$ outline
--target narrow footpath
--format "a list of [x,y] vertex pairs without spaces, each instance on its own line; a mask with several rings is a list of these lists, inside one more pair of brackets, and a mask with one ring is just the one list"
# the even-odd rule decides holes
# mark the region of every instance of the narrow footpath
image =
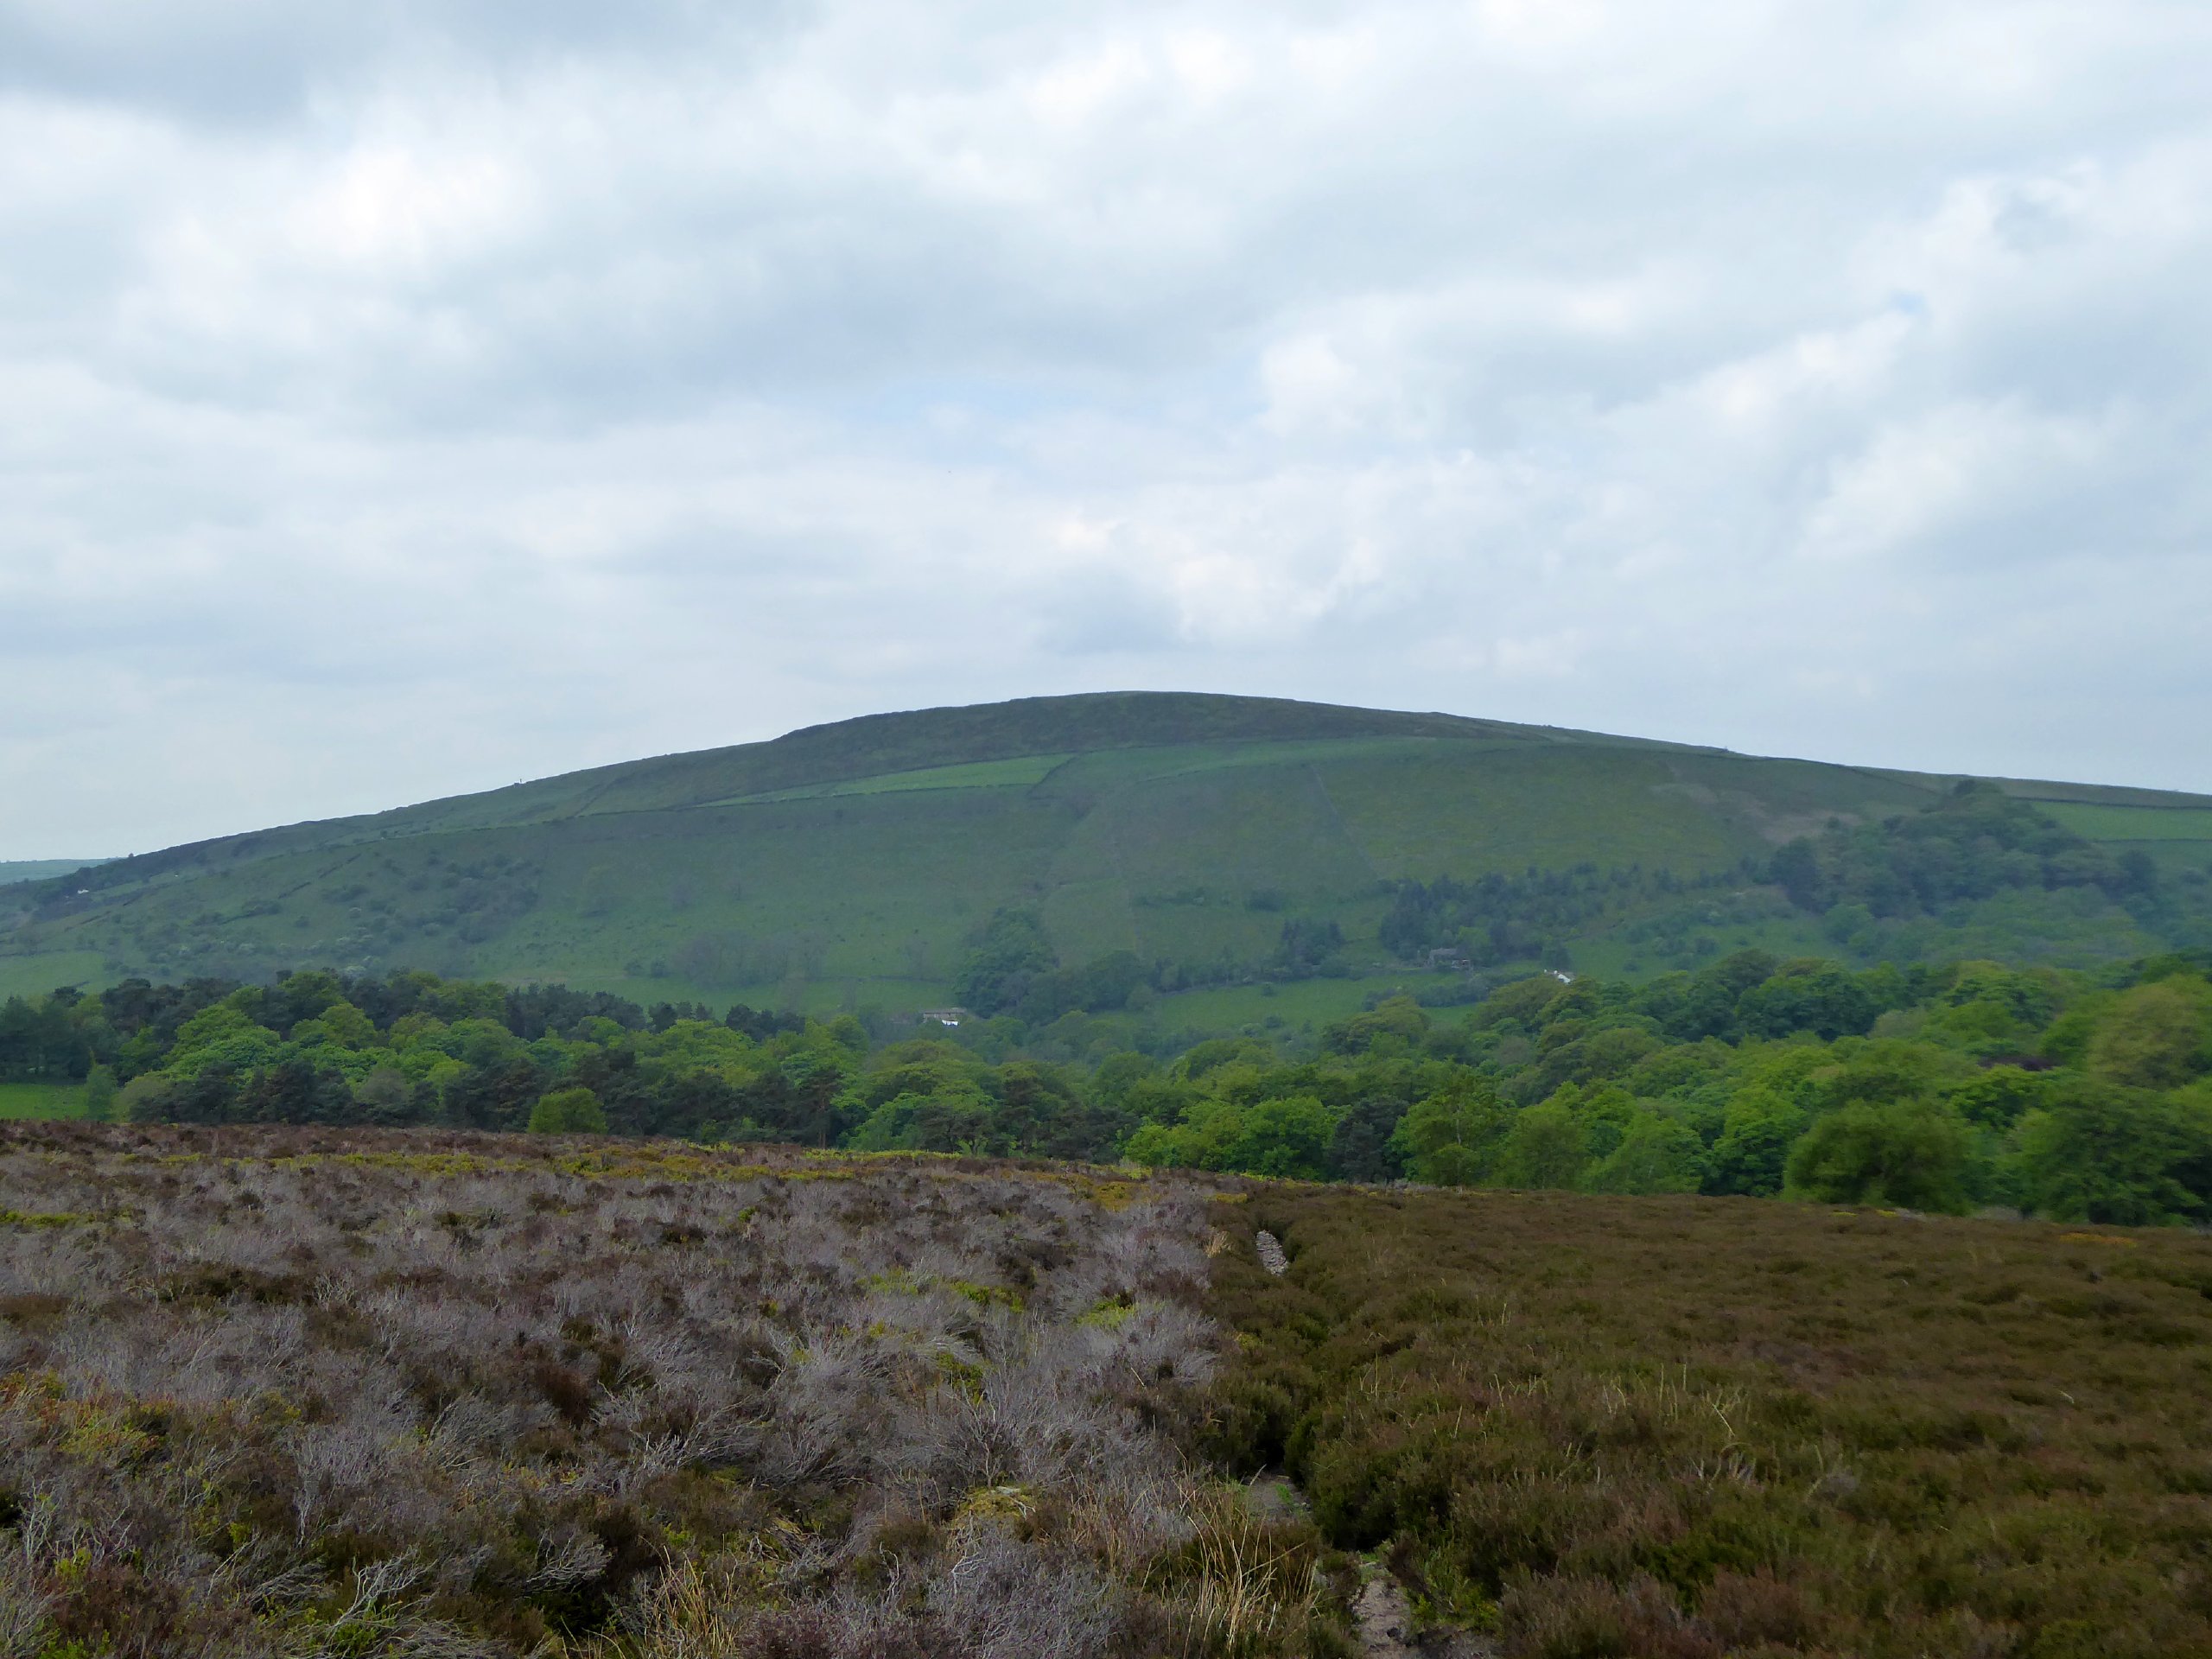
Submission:
[[[1494,1659],[1496,1646],[1489,1638],[1462,1631],[1420,1632],[1407,1592],[1378,1560],[1371,1556],[1362,1560],[1363,1582],[1351,1608],[1363,1659]],[[1255,1504],[1266,1510],[1310,1516],[1306,1497],[1286,1475],[1273,1472],[1255,1478],[1252,1486]],[[1288,1272],[1289,1260],[1279,1238],[1262,1229],[1255,1234],[1255,1246],[1262,1267],[1271,1275],[1279,1277]]]

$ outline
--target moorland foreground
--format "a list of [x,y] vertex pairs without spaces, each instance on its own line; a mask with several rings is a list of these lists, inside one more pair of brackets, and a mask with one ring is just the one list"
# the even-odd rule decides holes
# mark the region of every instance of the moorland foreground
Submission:
[[[1466,1654],[1548,1655],[2174,1655],[2212,1649],[2212,1460],[2203,1400],[2212,1349],[2212,1246],[2194,1232],[1922,1217],[1816,1204],[1307,1185],[1096,1166],[424,1130],[23,1124],[0,1128],[0,1653],[34,1655],[1325,1654],[1354,1652],[1363,1575],[1400,1586],[1414,1623]],[[1263,1229],[1290,1257],[1280,1278],[1261,1266]]]

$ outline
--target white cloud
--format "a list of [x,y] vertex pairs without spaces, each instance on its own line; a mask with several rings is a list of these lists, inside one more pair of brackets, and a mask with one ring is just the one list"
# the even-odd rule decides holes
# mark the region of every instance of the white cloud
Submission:
[[1120,684],[1190,685],[1484,713],[1873,761],[2212,785],[2201,734],[2212,598],[2212,303],[2202,275],[2212,259],[2212,13],[2144,0],[1722,6],[1144,0],[1107,14],[842,0],[732,11],[684,3],[103,7],[0,2],[0,856],[99,851],[394,802],[882,708]]

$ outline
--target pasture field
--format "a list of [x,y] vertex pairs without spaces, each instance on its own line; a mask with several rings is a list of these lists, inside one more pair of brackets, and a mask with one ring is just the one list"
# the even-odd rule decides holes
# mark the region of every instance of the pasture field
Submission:
[[62,985],[102,984],[112,977],[107,959],[92,951],[57,951],[20,956],[0,953],[0,997],[42,995]]
[[1019,787],[1028,788],[1041,783],[1070,756],[1055,754],[1014,758],[884,774],[848,781],[801,786],[743,798],[735,802],[709,803],[706,804],[729,804],[833,797],[905,792],[919,790]]
[[2048,803],[2044,810],[2069,830],[2094,840],[2118,842],[2190,842],[2203,843],[2208,853],[2212,853],[2212,809],[2196,807],[2164,807],[2110,805],[2083,803]]
[[85,1110],[84,1089],[80,1084],[0,1082],[0,1121],[71,1120],[83,1117]]
[[[1268,1186],[1215,1206],[1215,1224],[1238,1244],[1216,1260],[1211,1309],[1237,1330],[1238,1361],[1214,1384],[1211,1450],[1245,1471],[1286,1465],[1331,1544],[1387,1563],[1429,1624],[1482,1631],[1507,1656],[1828,1656],[2141,1659],[2212,1651],[2212,1240],[2172,1230],[2071,1227],[1750,1201]],[[1263,1228],[1287,1249],[1287,1276],[1271,1278],[1249,1243]]]

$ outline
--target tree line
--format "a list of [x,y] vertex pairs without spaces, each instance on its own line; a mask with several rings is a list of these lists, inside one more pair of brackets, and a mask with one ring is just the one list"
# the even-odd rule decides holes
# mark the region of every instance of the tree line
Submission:
[[1638,985],[1544,972],[1506,985],[1462,1013],[1391,998],[1318,1033],[1212,1038],[1165,1056],[1130,1048],[1054,1064],[1025,1049],[1018,1021],[923,1037],[744,1007],[637,1004],[604,994],[445,980],[423,972],[349,977],[302,971],[264,987],[207,980],[13,999],[0,1007],[0,1080],[92,1080],[100,1109],[140,1121],[363,1123],[594,1131],[853,1147],[1109,1158],[1307,1179],[1801,1197],[1948,1211],[1988,1206],[2118,1223],[2212,1219],[2212,957],[2174,955],[2088,974],[1977,963],[1865,969],[1746,951]]

